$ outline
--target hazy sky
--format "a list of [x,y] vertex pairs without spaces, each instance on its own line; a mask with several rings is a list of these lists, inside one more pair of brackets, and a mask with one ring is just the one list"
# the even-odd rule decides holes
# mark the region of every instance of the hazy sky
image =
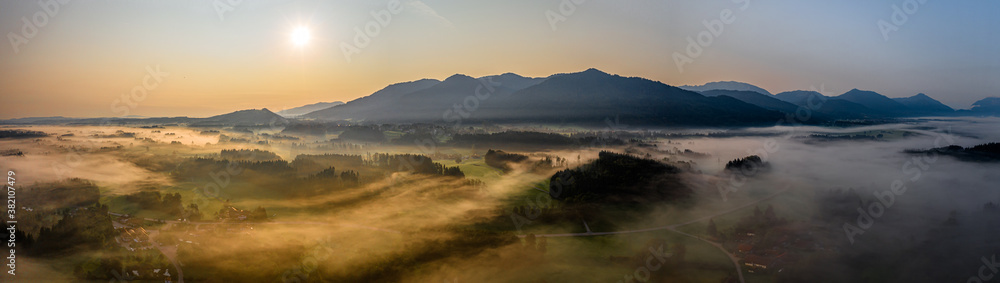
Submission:
[[[306,1],[200,0],[182,1],[50,0],[60,5],[44,7],[35,1],[1,0],[0,21],[6,41],[0,48],[0,118],[39,116],[108,117],[130,115],[203,117],[241,109],[266,107],[275,111],[322,101],[347,101],[369,94],[391,83],[427,78],[443,79],[456,73],[478,76],[512,72],[527,76],[539,76],[597,68],[610,73],[654,79],[671,85],[698,84],[722,80],[745,81],[775,92],[823,86],[827,92],[841,93],[854,88],[873,90],[894,98],[923,92],[955,108],[966,108],[983,97],[1000,95],[1000,16],[1000,1],[926,1],[915,8],[906,1],[841,0],[837,1],[768,0],[658,1],[583,0],[570,12],[567,0],[480,1],[404,0],[390,13],[387,1]],[[715,21],[728,9],[732,20],[680,72],[672,56],[686,53],[688,39],[708,30],[702,21]],[[367,28],[379,32],[347,60],[341,47],[355,44],[356,31]],[[895,4],[907,18],[885,38],[877,23],[882,19],[892,25]],[[300,26],[309,30],[310,40],[300,46],[292,42],[293,31]],[[372,14],[393,15],[384,27]],[[551,26],[547,11],[566,19]],[[120,99],[134,90],[141,101]],[[146,78],[154,70],[168,74]]]

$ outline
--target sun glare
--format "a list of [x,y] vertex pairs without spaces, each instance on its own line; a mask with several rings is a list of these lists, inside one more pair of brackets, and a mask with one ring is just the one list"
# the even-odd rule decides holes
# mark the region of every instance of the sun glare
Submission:
[[299,26],[293,31],[291,35],[291,39],[293,44],[300,47],[305,45],[309,42],[311,37],[309,29],[303,26]]

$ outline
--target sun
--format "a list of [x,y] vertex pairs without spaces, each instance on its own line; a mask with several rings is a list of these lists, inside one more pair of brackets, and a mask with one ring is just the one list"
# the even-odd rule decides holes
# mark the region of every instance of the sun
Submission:
[[307,45],[311,38],[310,32],[308,28],[303,26],[301,26],[294,29],[291,35],[291,39],[293,44],[300,47]]

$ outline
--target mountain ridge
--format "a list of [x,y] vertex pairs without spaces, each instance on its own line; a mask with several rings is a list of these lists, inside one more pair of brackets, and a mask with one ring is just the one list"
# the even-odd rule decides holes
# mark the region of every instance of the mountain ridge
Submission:
[[[365,113],[350,115],[327,115],[323,112],[349,112],[353,101],[344,105],[304,115],[308,118],[323,120],[349,119],[353,121],[388,122],[445,122],[461,120],[503,122],[579,123],[601,124],[605,119],[619,117],[636,124],[679,126],[695,125],[708,126],[748,125],[773,123],[781,118],[780,112],[765,109],[731,98],[709,97],[644,78],[613,75],[593,68],[579,72],[554,74],[543,79],[536,78],[528,79],[515,74],[482,77],[478,79],[463,75],[454,75],[439,84],[417,91],[401,95],[397,99],[376,107]],[[529,82],[512,86],[496,83],[496,79],[520,80]]]
[[[602,124],[605,120],[623,118],[627,123],[658,126],[742,126],[764,124],[782,114],[792,114],[804,107],[814,114],[811,124],[841,119],[880,119],[925,116],[967,116],[1000,115],[1000,97],[988,97],[974,103],[971,109],[955,110],[923,93],[908,97],[890,98],[876,92],[854,89],[837,96],[826,96],[814,91],[788,91],[774,94],[748,83],[729,81],[714,82],[699,86],[672,86],[642,77],[629,77],[608,73],[595,68],[589,68],[581,72],[559,73],[544,77],[526,77],[510,72],[476,78],[462,74],[454,74],[444,80],[426,79],[391,84],[371,94],[346,102],[319,102],[277,112],[266,109],[247,109],[205,118],[173,117],[127,117],[93,118],[29,117],[0,120],[4,124],[48,124],[106,121],[133,123],[187,123],[198,126],[211,125],[249,125],[288,122],[288,118],[306,120],[368,122],[437,123],[487,122],[510,123],[579,123]],[[704,91],[690,91],[696,88],[712,88]]]
[[288,118],[306,114],[312,112],[325,109],[339,105],[345,104],[341,101],[335,101],[333,102],[320,102],[301,106],[283,110],[274,113],[284,117]]
[[749,83],[733,81],[718,81],[714,82],[710,82],[702,85],[689,85],[677,86],[679,88],[691,91],[699,92],[715,90],[751,91],[771,96],[772,93],[760,87]]

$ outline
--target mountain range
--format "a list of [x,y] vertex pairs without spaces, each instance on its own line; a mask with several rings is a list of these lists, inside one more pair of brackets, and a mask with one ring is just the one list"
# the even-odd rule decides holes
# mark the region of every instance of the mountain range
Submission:
[[991,113],[1000,113],[1000,97],[989,97],[984,99],[983,99],[973,103],[973,108],[969,110],[972,112]]
[[741,126],[774,123],[777,117],[805,108],[811,111],[810,123],[821,123],[842,119],[890,118],[928,116],[973,115],[990,115],[991,102],[983,102],[980,111],[957,111],[924,94],[903,98],[890,98],[875,92],[855,89],[837,96],[828,96],[812,91],[793,91],[773,94],[762,88],[746,83],[729,81],[708,83],[704,85],[674,87],[649,79],[611,75],[596,69],[589,69],[582,72],[557,74],[542,78],[527,78],[512,73],[476,78],[458,74],[441,81],[427,79],[391,85],[371,95],[337,106],[306,114],[301,118],[319,120],[341,120],[375,122],[463,122],[599,124],[609,118],[627,124],[669,126]]
[[[778,103],[775,99],[808,109],[823,119],[893,118],[899,117],[971,115],[994,115],[1000,111],[993,111],[989,108],[983,108],[976,111],[958,111],[922,93],[910,97],[900,98],[889,98],[876,92],[854,89],[838,96],[826,96],[814,91],[792,91],[769,95],[767,91],[762,91],[755,92],[746,90],[758,88],[749,84],[733,82],[724,82],[720,84],[711,83],[701,86],[688,87],[692,89],[706,89],[699,93],[711,96],[727,95],[764,108],[776,110],[788,113],[788,105]],[[976,103],[984,104],[989,98]]]
[[809,110],[809,119],[803,123],[821,124],[844,119],[878,119],[925,116],[975,116],[1000,115],[1000,97],[990,97],[974,103],[971,109],[957,111],[922,93],[906,98],[890,98],[875,92],[855,89],[837,96],[827,96],[814,91],[792,91],[773,94],[762,88],[743,82],[714,82],[703,85],[674,87],[660,82],[638,77],[627,77],[609,74],[596,69],[589,69],[581,72],[556,74],[546,77],[525,77],[511,73],[476,78],[460,74],[453,75],[444,80],[424,79],[390,85],[372,94],[347,102],[322,102],[275,112],[265,109],[244,110],[206,118],[173,117],[169,118],[92,118],[78,119],[61,117],[23,118],[0,121],[0,124],[93,123],[186,123],[193,126],[247,126],[298,121],[344,121],[368,123],[440,123],[458,125],[469,125],[487,123],[530,123],[616,126],[621,125],[682,127],[732,127],[772,125],[790,114],[802,114],[802,110]]
[[724,90],[747,91],[755,92],[768,95],[773,95],[769,91],[754,85],[747,83],[731,81],[721,81],[717,82],[712,82],[702,85],[697,86],[687,85],[678,87],[689,91],[702,92],[712,90]]
[[[475,78],[464,75],[454,75],[440,82],[424,80],[392,85],[370,96],[327,109],[303,115],[303,118],[322,120],[343,120],[377,122],[419,122],[474,123],[483,122],[506,123],[562,123],[603,125],[608,118],[626,124],[670,126],[743,126],[773,123],[783,116],[780,112],[761,108],[730,97],[710,97],[647,79],[612,75],[593,68],[582,72],[552,75],[546,78],[528,78],[513,74]],[[400,93],[403,88],[410,93]]]
[[339,100],[334,102],[321,102],[302,106],[289,109],[282,110],[275,113],[283,117],[290,118],[298,116],[312,112],[329,108],[335,106],[345,104]]
[[160,125],[183,124],[194,127],[212,127],[233,126],[246,127],[275,125],[280,126],[286,125],[289,120],[267,109],[253,109],[241,110],[229,113],[205,118],[177,117],[154,117],[146,118],[124,117],[86,118],[47,117],[0,120],[0,124],[43,125],[59,124],[64,125],[125,125],[129,124],[138,125]]

